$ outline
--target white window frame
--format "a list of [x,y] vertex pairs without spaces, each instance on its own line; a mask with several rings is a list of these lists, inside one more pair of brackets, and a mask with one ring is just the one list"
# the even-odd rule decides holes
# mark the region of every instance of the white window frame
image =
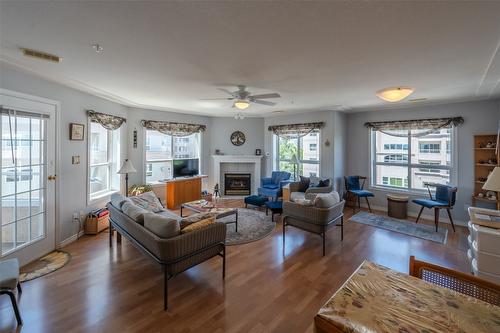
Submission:
[[[120,162],[120,152],[121,128],[114,130],[106,130],[108,143],[107,148],[107,155],[108,159],[106,163],[90,164],[91,158],[92,145],[91,138],[91,123],[90,118],[87,123],[87,204],[90,205],[100,201],[114,193],[120,192],[121,190],[120,178],[116,175]],[[90,183],[91,167],[105,166],[108,165],[108,188],[98,192],[90,193],[91,186]],[[117,145],[115,141],[119,141]]]
[[[313,133],[317,133],[318,140],[317,147],[317,151],[319,158],[318,160],[299,160],[301,164],[318,164],[318,173],[317,177],[321,177],[321,130],[319,129],[312,132]],[[279,142],[281,138],[273,133],[274,139],[273,139],[275,147],[274,149],[275,155],[276,170],[280,171],[280,162],[285,162],[292,163],[292,159],[285,159],[281,160],[279,154]],[[301,145],[302,137],[299,137],[297,141],[298,149],[299,149]],[[298,174],[299,177],[304,175]]]
[[[144,184],[154,184],[157,182],[147,182],[147,163],[160,163],[171,162],[173,168],[173,163],[174,159],[178,160],[185,159],[193,159],[191,158],[174,158],[175,151],[174,150],[174,138],[175,137],[171,136],[171,158],[169,159],[147,160],[147,150],[146,146],[147,140],[147,133],[148,129],[143,129],[143,143],[144,141],[143,150],[143,168],[144,166],[143,180]],[[203,136],[201,132],[192,134],[199,134],[199,150],[198,148],[199,155],[197,156],[200,173],[202,169],[202,158]],[[168,134],[159,133],[167,136]],[[154,131],[153,129],[148,131]],[[183,139],[188,136],[184,136]]]
[[[411,163],[411,154],[412,148],[410,135],[408,138],[408,150],[404,150],[403,153],[406,151],[409,159],[408,163],[394,163],[376,162],[376,131],[369,128],[368,131],[368,141],[370,152],[369,166],[370,174],[370,188],[372,189],[390,192],[401,192],[420,195],[427,193],[427,189],[422,189],[398,187],[387,185],[376,184],[376,165],[397,166],[408,167],[408,186],[411,186],[412,182],[412,178],[411,170],[415,168],[426,168],[425,164]],[[434,167],[432,169],[449,170],[451,184],[457,184],[458,180],[458,148],[457,146],[458,128],[454,126],[451,127],[450,140],[451,145],[450,156],[450,165],[443,165]],[[429,190],[436,191],[432,186]]]

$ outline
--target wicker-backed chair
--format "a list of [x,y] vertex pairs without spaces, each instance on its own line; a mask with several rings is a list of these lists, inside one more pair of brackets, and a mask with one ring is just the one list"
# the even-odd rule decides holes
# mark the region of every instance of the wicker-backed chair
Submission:
[[423,280],[455,291],[495,305],[500,306],[500,285],[481,279],[471,275],[422,261],[416,260],[414,256],[410,256],[409,275],[419,278]]

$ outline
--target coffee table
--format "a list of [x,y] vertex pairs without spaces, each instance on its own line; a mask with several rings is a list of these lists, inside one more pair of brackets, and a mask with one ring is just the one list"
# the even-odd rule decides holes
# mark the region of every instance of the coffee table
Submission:
[[230,224],[235,223],[235,231],[238,232],[238,210],[235,208],[222,207],[222,206],[215,203],[204,200],[197,200],[181,204],[180,214],[183,218],[183,209],[187,209],[194,212],[199,213],[216,213],[216,219],[218,219],[232,215],[235,215],[235,220],[230,222],[225,222],[226,224]]

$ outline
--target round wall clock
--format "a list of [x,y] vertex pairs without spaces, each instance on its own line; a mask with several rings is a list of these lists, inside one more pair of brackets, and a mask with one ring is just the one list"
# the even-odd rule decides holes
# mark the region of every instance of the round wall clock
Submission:
[[232,144],[236,146],[240,146],[244,144],[246,140],[244,133],[240,131],[236,131],[232,133],[230,139]]

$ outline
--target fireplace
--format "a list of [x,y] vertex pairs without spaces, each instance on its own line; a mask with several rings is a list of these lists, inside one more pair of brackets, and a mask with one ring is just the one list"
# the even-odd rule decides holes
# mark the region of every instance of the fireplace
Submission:
[[225,183],[224,191],[224,195],[250,195],[251,191],[251,174],[247,173],[224,173],[224,185]]

